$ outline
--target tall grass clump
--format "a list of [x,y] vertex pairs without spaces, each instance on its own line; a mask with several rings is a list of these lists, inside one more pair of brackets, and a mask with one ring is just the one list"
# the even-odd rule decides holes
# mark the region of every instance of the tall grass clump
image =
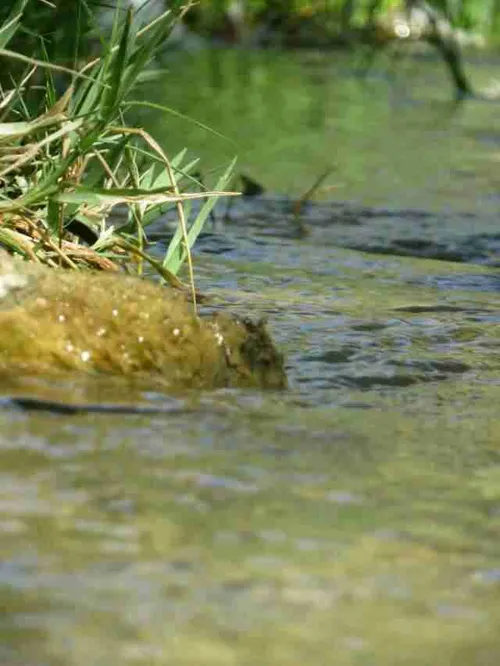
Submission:
[[[0,244],[10,251],[37,262],[70,268],[126,269],[141,272],[145,261],[153,266],[167,282],[176,286],[183,285],[176,276],[184,262],[188,264],[191,287],[194,299],[193,271],[190,250],[230,175],[231,166],[220,178],[213,191],[205,191],[191,174],[197,161],[186,161],[186,151],[171,157],[145,130],[127,125],[126,118],[130,106],[139,104],[132,94],[136,84],[175,24],[189,7],[170,3],[171,8],[139,29],[133,11],[117,11],[112,33],[107,40],[100,40],[100,53],[79,66],[76,48],[74,62],[70,67],[50,61],[41,36],[39,54],[27,53],[15,45],[23,42],[23,18],[39,0],[17,0],[0,28],[0,60],[3,70],[13,74],[1,77],[0,98]],[[177,229],[162,260],[153,258],[147,251],[147,227],[170,207],[177,213]],[[206,199],[194,220],[186,219],[186,203],[199,198]],[[115,206],[126,207],[126,216],[119,225],[113,224],[110,214]],[[89,23],[96,22],[85,0],[78,0],[78,10]],[[76,43],[83,38],[76,28]]]

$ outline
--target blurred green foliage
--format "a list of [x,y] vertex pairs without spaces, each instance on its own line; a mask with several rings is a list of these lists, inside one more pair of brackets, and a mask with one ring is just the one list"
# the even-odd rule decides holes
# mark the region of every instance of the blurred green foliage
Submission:
[[[405,0],[201,0],[193,5],[185,19],[187,24],[200,34],[229,37],[232,29],[243,26],[252,29],[263,25],[278,30],[291,24],[297,25],[309,20],[322,24],[329,30],[340,32],[352,27],[363,27],[378,17],[403,7]],[[124,12],[128,0],[50,0],[29,0],[23,21],[23,29],[16,37],[17,47],[25,53],[36,54],[43,48],[51,61],[69,63],[80,57],[85,57],[93,42],[83,38],[90,33],[95,37],[99,33],[98,20],[100,11],[111,13],[117,9]],[[439,10],[456,27],[476,32],[495,41],[500,40],[500,0],[427,0],[428,4]],[[132,2],[137,10],[142,4],[145,13],[153,9],[160,12],[162,8],[179,8],[181,0],[136,0]],[[17,0],[3,0],[0,4],[0,23],[4,21]]]
[[[310,16],[317,14],[328,14],[342,22],[346,20],[355,25],[363,25],[370,17],[400,8],[405,4],[402,0],[244,0],[241,4],[244,8],[247,20],[254,21],[264,16],[276,15],[283,19]],[[439,10],[457,27],[478,31],[486,35],[490,35],[500,30],[500,0],[427,0],[429,4]],[[208,2],[201,2],[195,10],[204,26],[211,27],[233,11],[239,3],[234,0],[212,0]]]

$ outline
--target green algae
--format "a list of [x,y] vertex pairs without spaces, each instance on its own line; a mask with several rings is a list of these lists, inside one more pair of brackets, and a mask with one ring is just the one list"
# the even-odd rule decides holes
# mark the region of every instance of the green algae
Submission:
[[232,386],[257,386],[283,388],[286,384],[282,358],[273,345],[263,322],[255,324],[244,318],[236,318],[224,313],[198,318],[183,294],[134,277],[46,269],[36,266],[29,266],[2,254],[0,282],[5,292],[0,304],[0,367],[4,376],[21,372],[38,375],[62,372],[92,373],[144,377],[175,389]]

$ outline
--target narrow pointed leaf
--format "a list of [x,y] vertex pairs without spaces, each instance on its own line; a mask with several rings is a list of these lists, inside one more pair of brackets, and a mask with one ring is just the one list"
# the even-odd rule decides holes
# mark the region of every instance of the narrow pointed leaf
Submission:
[[[163,264],[167,268],[175,274],[176,274],[187,257],[187,251],[182,245],[182,231],[179,226],[168,248]],[[209,197],[202,207],[198,215],[188,231],[188,239],[189,247],[192,248],[195,242],[202,230],[206,220],[217,201],[219,197],[218,195]],[[218,191],[225,186],[231,175],[237,160],[234,159],[220,178],[216,184],[215,189]]]
[[5,48],[15,34],[18,29],[22,15],[28,1],[29,0],[17,0],[17,1],[11,11],[8,18],[0,28],[0,48]]

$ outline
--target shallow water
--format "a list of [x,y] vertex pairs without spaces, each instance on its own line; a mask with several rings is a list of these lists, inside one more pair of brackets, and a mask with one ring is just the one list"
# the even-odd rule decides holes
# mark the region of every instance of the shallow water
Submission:
[[[0,420],[2,562],[0,572],[4,613],[0,619],[0,661],[10,666],[159,664],[220,665],[343,665],[432,664],[496,666],[500,660],[500,423],[497,415],[500,396],[500,308],[496,224],[498,201],[494,176],[495,143],[481,139],[499,133],[497,106],[474,103],[456,110],[461,120],[450,125],[442,82],[435,66],[421,64],[423,84],[404,102],[397,148],[382,137],[396,117],[391,95],[408,95],[407,88],[377,79],[364,87],[340,66],[334,86],[289,57],[252,54],[251,78],[270,93],[277,88],[291,114],[288,125],[266,124],[266,109],[280,109],[277,99],[252,109],[256,120],[244,115],[234,77],[218,82],[222,102],[234,97],[233,114],[223,104],[225,131],[234,134],[239,124],[249,132],[242,137],[244,170],[255,168],[270,187],[296,196],[320,163],[320,136],[324,159],[355,156],[334,202],[309,204],[299,221],[290,214],[290,200],[271,196],[237,203],[224,223],[221,216],[200,242],[196,262],[199,288],[210,295],[209,309],[230,301],[233,311],[268,317],[273,333],[287,355],[291,389],[285,393],[225,391],[174,399],[143,387],[109,380],[52,384],[21,378],[15,387],[3,386],[4,398],[15,392],[85,403],[157,408],[161,413],[78,413],[68,415],[23,411],[4,400]],[[311,145],[309,124],[297,138],[287,135],[301,114],[291,105],[301,85],[351,120],[338,132],[330,114]],[[210,123],[210,90],[186,88],[186,112],[196,91]],[[223,71],[232,70],[243,55],[220,54]],[[204,145],[214,164],[224,160],[224,151]],[[161,252],[167,233],[158,225],[153,235]],[[280,169],[269,158],[276,145],[282,147]],[[377,159],[388,168],[369,181]],[[412,146],[419,159],[403,159],[403,152]],[[452,165],[468,176],[458,180],[450,170]],[[252,122],[259,122],[265,136],[260,139]],[[316,61],[312,71],[333,66]],[[248,152],[253,131],[256,154]],[[392,149],[401,160],[387,158]]]

